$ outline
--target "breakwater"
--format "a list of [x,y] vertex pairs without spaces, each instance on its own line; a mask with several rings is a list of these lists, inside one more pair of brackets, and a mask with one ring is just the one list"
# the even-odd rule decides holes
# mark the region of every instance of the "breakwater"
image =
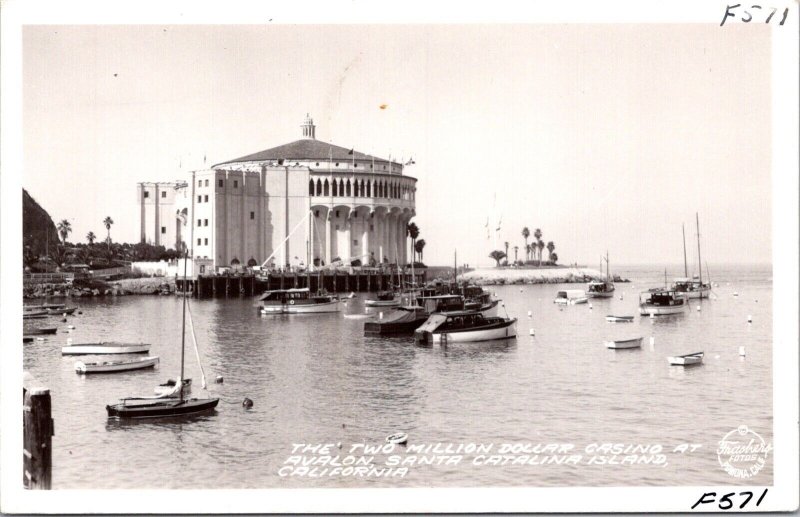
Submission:
[[[556,268],[479,268],[460,275],[458,279],[468,280],[478,285],[498,285],[539,284],[586,283],[592,280],[604,279],[604,275],[595,269],[580,267]],[[613,282],[628,282],[628,280],[612,274]]]

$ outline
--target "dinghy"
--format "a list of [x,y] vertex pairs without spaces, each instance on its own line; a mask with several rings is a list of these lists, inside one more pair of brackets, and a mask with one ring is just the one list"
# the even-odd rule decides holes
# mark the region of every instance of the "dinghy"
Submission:
[[76,372],[80,374],[99,373],[110,373],[128,371],[153,367],[159,363],[159,357],[154,356],[129,360],[101,362],[88,362],[76,361],[75,366]]
[[45,310],[36,311],[35,309],[31,311],[27,311],[23,312],[23,319],[39,319],[48,317],[48,312]]
[[607,322],[633,322],[634,318],[634,316],[623,316],[607,315],[605,319],[606,319]]
[[137,343],[103,342],[97,343],[75,344],[62,347],[62,355],[99,355],[122,354],[130,354],[145,353],[149,352],[151,344]]
[[408,435],[405,433],[400,432],[392,434],[385,438],[387,443],[393,444],[397,444],[401,445],[406,444],[408,440]]
[[625,349],[640,348],[643,337],[636,337],[632,338],[617,340],[609,340],[604,342],[605,346],[610,349]]
[[679,356],[670,356],[667,358],[670,365],[685,366],[697,365],[702,363],[704,355],[704,352],[695,352],[697,353],[683,355]]

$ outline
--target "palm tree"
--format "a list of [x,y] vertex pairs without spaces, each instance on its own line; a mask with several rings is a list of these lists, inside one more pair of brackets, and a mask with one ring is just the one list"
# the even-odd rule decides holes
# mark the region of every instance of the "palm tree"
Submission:
[[516,263],[518,259],[518,255],[517,257],[519,247],[518,246],[514,246],[513,248],[515,253],[515,263]]
[[423,254],[423,250],[426,244],[425,239],[421,239],[415,242],[415,250],[418,254],[420,263],[422,260]]
[[67,219],[63,219],[63,220],[59,222],[57,226],[58,232],[61,237],[63,243],[66,243],[66,239],[72,231],[71,224]]
[[526,256],[529,257],[525,260],[530,260],[530,257],[533,251],[533,244],[526,244]]
[[414,257],[416,246],[415,248],[416,240],[419,235],[420,231],[418,227],[415,223],[412,222],[407,224],[407,235],[411,238],[412,242],[411,241],[412,249],[412,263],[415,259]]
[[113,219],[109,216],[107,216],[103,221],[103,223],[107,230],[107,242],[110,246],[111,241],[110,234],[110,229],[111,227],[114,223]]
[[549,241],[546,246],[548,250],[549,254],[549,259],[552,263],[552,257],[555,247],[553,241]]
[[556,253],[552,253],[551,258],[552,263],[555,265],[558,259],[558,255]]
[[541,267],[541,262],[542,252],[545,247],[545,245],[544,241],[539,240],[537,243],[538,250],[539,256],[539,264]]
[[[525,240],[525,246],[526,254],[528,253],[529,253],[528,238],[530,237],[530,231],[528,227],[524,227],[522,230],[522,235]],[[529,257],[526,255],[526,261]]]
[[96,239],[96,235],[91,231],[87,233],[86,237],[90,245],[92,245]]
[[532,250],[535,255],[537,248],[537,242],[541,240],[542,233],[541,229],[537,228],[536,228],[533,235],[536,242],[532,243]]
[[493,250],[489,255],[489,257],[495,260],[496,260],[496,267],[500,268],[500,260],[501,260],[506,257],[506,254],[501,250]]

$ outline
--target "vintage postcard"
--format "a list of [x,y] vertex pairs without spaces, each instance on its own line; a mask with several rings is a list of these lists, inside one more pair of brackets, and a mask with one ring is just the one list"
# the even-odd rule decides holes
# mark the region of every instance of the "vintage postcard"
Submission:
[[2,4],[2,434],[1,510],[10,513],[391,513],[788,511],[798,505],[798,3],[652,2],[435,5],[357,2],[203,4],[11,2]]

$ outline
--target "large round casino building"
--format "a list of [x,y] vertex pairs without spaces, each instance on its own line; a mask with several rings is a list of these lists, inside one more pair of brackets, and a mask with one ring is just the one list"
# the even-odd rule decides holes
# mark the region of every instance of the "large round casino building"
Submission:
[[[313,120],[307,115],[301,127],[303,139],[217,164],[207,170],[193,172],[191,179],[184,183],[140,183],[138,191],[141,219],[141,240],[171,248],[186,243],[195,259],[210,259],[217,268],[233,263],[282,266],[310,264],[317,267],[334,264],[407,263],[409,255],[406,227],[415,214],[416,179],[403,174],[403,164],[316,140]],[[185,226],[181,222],[181,215],[190,220]]]

